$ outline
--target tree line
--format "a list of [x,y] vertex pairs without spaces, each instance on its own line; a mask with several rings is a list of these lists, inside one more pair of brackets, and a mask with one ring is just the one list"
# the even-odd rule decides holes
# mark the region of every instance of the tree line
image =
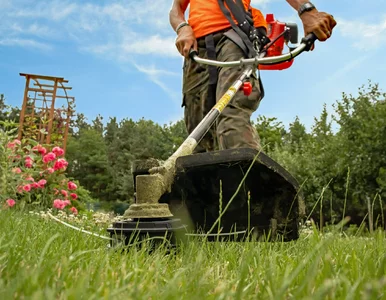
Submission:
[[[330,113],[326,104],[308,131],[298,117],[286,127],[281,121],[273,117],[258,116],[256,120],[252,121],[260,136],[264,152],[283,166],[297,179],[302,189],[306,203],[307,213],[321,224],[336,224],[345,216],[350,216],[353,223],[360,224],[366,219],[371,229],[375,226],[384,226],[386,187],[386,94],[380,89],[378,84],[370,82],[359,87],[357,95],[342,93],[342,97],[333,104]],[[161,160],[167,159],[186,138],[187,134],[183,120],[173,123],[161,125],[149,120],[141,119],[137,121],[127,118],[118,122],[116,117],[110,117],[106,123],[100,115],[89,122],[82,113],[77,113],[72,124],[68,140],[66,157],[69,163],[68,175],[77,179],[83,187],[90,191],[93,198],[103,201],[132,201],[134,188],[131,167],[132,162],[136,159],[157,158]],[[18,118],[19,109],[6,107],[3,95],[0,99],[0,119],[11,118]]]

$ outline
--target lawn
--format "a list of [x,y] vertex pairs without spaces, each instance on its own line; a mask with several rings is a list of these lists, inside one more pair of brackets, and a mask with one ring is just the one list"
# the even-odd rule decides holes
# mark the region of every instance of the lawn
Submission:
[[[163,248],[149,254],[144,249],[132,248],[124,253],[108,247],[109,241],[74,230],[52,220],[37,215],[9,210],[0,211],[0,225],[2,229],[0,236],[0,299],[386,299],[386,249],[385,234],[379,231],[370,237],[355,237],[332,233],[322,235],[315,232],[303,233],[298,241],[287,243],[207,243],[195,241],[181,247],[178,252],[167,255]],[[107,235],[102,225],[95,226],[87,229]]]

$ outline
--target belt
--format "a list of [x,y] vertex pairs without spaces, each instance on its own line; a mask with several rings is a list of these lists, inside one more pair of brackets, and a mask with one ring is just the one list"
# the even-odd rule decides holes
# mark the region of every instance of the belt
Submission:
[[[224,33],[231,29],[231,27],[218,31],[208,34],[209,35],[213,35],[213,38],[215,45],[219,42],[222,37],[223,37]],[[207,47],[206,46],[205,37],[207,36],[204,36],[197,39],[197,41],[198,47],[203,48]]]

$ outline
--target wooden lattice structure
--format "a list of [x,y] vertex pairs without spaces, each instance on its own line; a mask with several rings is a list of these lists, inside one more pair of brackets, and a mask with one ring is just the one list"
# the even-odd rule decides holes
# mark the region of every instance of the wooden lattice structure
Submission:
[[73,88],[63,85],[69,81],[61,77],[57,77],[20,73],[20,76],[24,76],[26,80],[22,109],[20,115],[20,124],[18,134],[18,139],[27,138],[32,139],[42,144],[50,144],[60,146],[66,151],[67,138],[71,121],[74,111],[74,106],[75,98],[68,95],[67,91]]

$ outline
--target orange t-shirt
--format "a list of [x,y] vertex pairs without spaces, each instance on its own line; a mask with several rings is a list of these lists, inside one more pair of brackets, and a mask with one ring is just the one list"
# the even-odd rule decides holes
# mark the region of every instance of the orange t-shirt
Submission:
[[[221,30],[225,29],[231,25],[227,19],[224,15],[218,3],[218,0],[190,0],[189,16],[188,21],[194,32],[197,39],[208,34]],[[263,15],[258,9],[252,8],[252,14],[254,22],[255,27],[263,27],[267,28],[267,24]],[[246,9],[250,6],[250,0],[242,0],[244,5]],[[238,23],[235,21],[236,25]]]

